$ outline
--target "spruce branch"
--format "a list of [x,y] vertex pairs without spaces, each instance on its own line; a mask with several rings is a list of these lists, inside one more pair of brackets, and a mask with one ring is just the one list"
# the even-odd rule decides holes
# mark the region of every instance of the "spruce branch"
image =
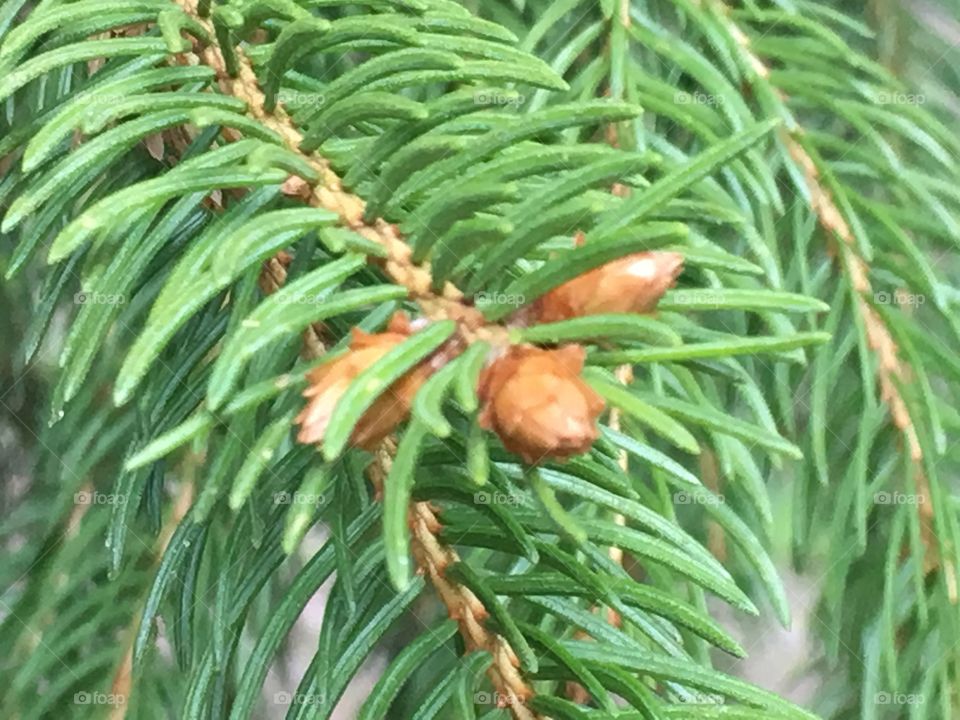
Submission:
[[[458,332],[465,341],[483,340],[498,346],[508,344],[506,333],[500,325],[487,323],[482,314],[470,305],[463,302],[464,293],[449,281],[444,283],[440,292],[434,292],[429,262],[414,263],[412,249],[404,240],[397,226],[381,218],[370,221],[365,220],[366,203],[362,198],[344,189],[341,180],[325,158],[314,152],[301,151],[302,135],[279,100],[271,111],[266,109],[266,99],[250,62],[242,47],[232,47],[231,52],[235,59],[232,74],[221,48],[215,43],[206,43],[196,40],[194,54],[200,61],[214,70],[221,92],[246,102],[250,116],[278,134],[288,149],[297,155],[314,170],[318,178],[315,183],[292,177],[286,188],[287,194],[301,199],[308,205],[336,213],[342,226],[383,247],[386,255],[381,264],[384,270],[393,281],[406,288],[420,307],[424,316],[432,320],[454,319],[458,324]],[[212,38],[215,34],[214,22],[199,12],[200,0],[175,0],[182,10]],[[232,140],[241,136],[234,130]]]
[[520,663],[514,650],[503,636],[488,630],[483,623],[490,614],[471,590],[447,577],[446,570],[460,560],[456,551],[442,543],[437,536],[441,526],[434,509],[429,502],[417,502],[410,507],[410,523],[413,533],[413,553],[419,568],[431,581],[447,609],[451,618],[457,621],[469,651],[482,650],[489,652],[493,659],[487,673],[498,696],[498,703],[509,708],[514,720],[544,720],[543,716],[530,710],[526,705],[534,695],[533,689],[524,679],[519,670]]
[[[528,709],[527,703],[534,695],[533,688],[521,677],[517,655],[504,637],[487,629],[483,624],[490,614],[470,589],[445,576],[446,569],[460,560],[456,551],[441,542],[437,535],[441,527],[431,503],[420,501],[410,504],[410,524],[412,531],[412,550],[419,572],[429,578],[452,619],[456,620],[469,652],[480,650],[491,653],[492,661],[487,673],[501,705],[509,708],[515,720],[545,720],[543,716]],[[260,276],[260,285],[265,293],[274,293],[286,282],[289,258],[275,257],[265,263]],[[382,488],[389,471],[396,448],[395,440],[388,438],[376,452],[376,456],[368,471],[375,488]],[[304,355],[315,360],[326,352],[318,329],[312,325],[304,335]],[[426,286],[425,296],[403,282],[424,309],[443,306],[438,297],[429,292],[429,282]],[[393,227],[382,223],[392,231],[382,243],[389,247],[400,248],[405,257],[410,258]],[[388,263],[388,271],[396,282],[419,271],[429,272],[428,268],[415,268],[413,273],[401,273],[397,264],[391,271]],[[314,190],[308,197],[310,203],[321,203],[330,197]],[[257,97],[256,80],[243,89],[247,98]],[[355,231],[367,230],[366,238],[382,238],[365,225],[353,225]],[[326,183],[338,186],[339,181],[328,167],[326,174]],[[208,48],[202,57],[216,63],[216,51]],[[226,90],[235,89],[237,84],[221,80],[221,87]],[[326,165],[314,153],[310,158],[318,168]],[[238,59],[238,69],[243,77],[244,60],[242,54]],[[279,104],[273,114],[288,120]],[[129,685],[129,677],[118,670],[118,683],[125,677]],[[361,199],[350,197],[349,203],[363,204]],[[458,303],[460,315],[467,308]],[[490,334],[482,333],[477,338],[490,338]],[[334,209],[327,205],[317,204],[326,209]],[[300,146],[297,139],[291,148]],[[451,307],[448,296],[446,307]]]
[[[802,173],[810,208],[829,238],[840,270],[846,274],[855,296],[856,308],[862,319],[869,345],[877,355],[877,377],[882,401],[887,404],[894,425],[901,434],[912,466],[918,494],[924,500],[917,505],[927,556],[925,563],[927,572],[938,569],[940,562],[934,526],[936,512],[933,504],[930,486],[923,467],[924,455],[908,405],[901,391],[902,386],[912,382],[913,374],[907,362],[900,356],[897,343],[883,319],[870,303],[874,291],[869,278],[871,268],[857,249],[857,242],[848,222],[829,189],[821,180],[821,172],[815,159],[802,142],[804,128],[794,122],[791,127],[779,128],[779,138]],[[741,49],[753,72],[750,83],[765,83],[772,92],[786,104],[788,93],[772,84],[768,65],[753,50],[749,37],[731,16],[731,9],[721,0],[709,0],[710,5],[721,19],[730,35]],[[945,569],[948,588],[952,602],[958,601],[955,569],[949,563]]]
[[[279,101],[270,110],[249,60],[241,47],[230,47],[228,55],[216,44],[196,39],[193,57],[214,70],[221,92],[244,101],[251,117],[279,135],[289,150],[297,154],[320,178],[315,182],[292,175],[284,185],[284,193],[314,207],[335,212],[341,225],[384,247],[387,256],[381,266],[392,280],[405,287],[427,318],[434,320],[455,319],[463,342],[482,340],[495,346],[508,344],[507,330],[500,324],[489,325],[475,308],[462,302],[463,293],[450,282],[444,282],[441,293],[435,293],[429,263],[413,263],[411,249],[404,241],[397,227],[381,219],[365,221],[365,201],[343,189],[341,181],[325,158],[314,152],[306,153],[300,149],[303,137]],[[525,707],[534,692],[520,675],[518,658],[505,637],[487,630],[482,623],[489,614],[471,590],[445,577],[446,568],[460,560],[454,550],[441,544],[436,536],[440,525],[429,502],[414,502],[410,508],[413,553],[421,573],[429,577],[453,619],[457,620],[469,650],[486,650],[493,658],[488,674],[495,690],[517,720],[533,720],[543,717]],[[282,287],[286,279],[285,259],[282,253],[266,262],[260,274],[260,287],[269,294]],[[207,37],[225,37],[201,11],[196,0],[177,0],[178,5]],[[316,328],[311,326],[305,334],[306,356],[318,359],[325,350]],[[377,454],[380,472],[373,471],[375,485],[380,486],[389,468],[390,445]],[[223,134],[230,141],[242,140],[242,133],[230,129]],[[620,463],[625,466],[627,454],[623,450]],[[617,523],[623,525],[626,519],[619,515]],[[191,63],[190,57],[182,57],[182,62]]]
[[[219,85],[223,92],[245,101],[252,116],[281,135],[289,149],[299,154],[317,173],[320,179],[315,185],[301,178],[289,183],[288,194],[302,199],[310,205],[337,213],[342,225],[381,245],[388,252],[383,268],[391,279],[407,288],[428,319],[457,319],[463,340],[481,340],[500,345],[508,343],[505,329],[500,325],[488,325],[477,310],[461,302],[464,294],[450,282],[445,282],[441,294],[433,293],[429,263],[413,263],[411,249],[403,240],[396,226],[378,218],[372,222],[364,221],[365,201],[343,189],[340,180],[327,161],[316,153],[305,153],[300,150],[302,136],[279,101],[271,112],[265,109],[265,98],[254,72],[242,49],[236,47],[236,73],[229,73],[222,53],[216,45],[210,44],[196,49],[198,58],[216,71]],[[420,571],[430,579],[453,619],[457,620],[469,650],[487,650],[494,659],[488,673],[494,688],[517,720],[535,720],[543,717],[527,709],[526,703],[533,695],[533,689],[519,676],[517,655],[503,637],[486,629],[482,622],[488,615],[482,604],[469,589],[446,578],[443,573],[449,565],[460,560],[454,550],[441,544],[435,535],[440,525],[429,502],[414,502],[410,510],[414,554]],[[275,257],[266,263],[262,276],[265,288],[276,289],[283,285],[286,275],[282,263]],[[214,31],[213,22],[201,16],[195,0],[176,0],[182,9],[211,35]],[[317,358],[324,349],[313,329],[307,339],[309,356]],[[381,452],[377,455],[381,469],[377,476],[385,478],[390,466],[382,466],[390,456]]]

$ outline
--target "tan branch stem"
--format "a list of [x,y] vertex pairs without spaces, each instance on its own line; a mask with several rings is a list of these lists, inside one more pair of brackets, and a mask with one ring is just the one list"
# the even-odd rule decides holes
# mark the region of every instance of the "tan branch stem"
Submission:
[[[484,620],[490,615],[482,603],[470,589],[447,578],[445,570],[460,559],[456,551],[441,542],[438,536],[442,526],[436,515],[436,507],[428,502],[413,502],[410,507],[408,519],[411,530],[411,548],[419,572],[428,578],[446,607],[450,618],[456,620],[468,651],[481,650],[489,652],[494,660],[486,672],[496,693],[497,704],[510,710],[514,720],[550,720],[530,710],[527,704],[535,692],[520,674],[518,658],[506,638],[485,628]],[[395,452],[395,442],[388,438],[384,443],[369,471],[374,485],[381,487],[389,472]]]

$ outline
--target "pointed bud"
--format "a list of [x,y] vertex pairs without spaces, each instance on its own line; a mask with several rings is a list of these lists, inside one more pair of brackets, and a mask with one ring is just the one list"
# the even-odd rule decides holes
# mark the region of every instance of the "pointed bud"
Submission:
[[[346,353],[315,369],[308,375],[309,386],[303,393],[310,401],[294,421],[301,426],[297,441],[305,444],[322,443],[331,415],[339,400],[356,377],[379,360],[389,351],[407,339],[408,335],[401,332],[389,332],[369,334],[355,328],[350,346]],[[408,416],[414,396],[430,373],[428,366],[420,365],[408,372],[385,391],[362,416],[351,436],[352,444],[371,451]]]
[[479,395],[483,405],[480,417],[480,425],[496,432],[507,449],[519,455],[528,463],[534,464],[546,458],[563,458],[588,451],[597,436],[596,419],[604,407],[603,401],[580,377],[586,353],[581,346],[572,345],[553,350],[545,350],[528,346],[514,346],[485,370],[480,380]]
[[630,255],[610,262],[587,272],[555,288],[538,300],[535,315],[537,322],[554,322],[589,315],[605,313],[648,313],[653,311],[663,294],[672,286],[682,270],[683,256],[674,252],[649,251]]

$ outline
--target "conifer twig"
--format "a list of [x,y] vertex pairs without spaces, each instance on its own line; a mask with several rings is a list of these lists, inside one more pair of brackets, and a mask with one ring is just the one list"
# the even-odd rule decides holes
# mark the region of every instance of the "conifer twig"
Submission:
[[[856,310],[862,319],[868,344],[878,358],[877,377],[881,398],[889,409],[894,425],[902,436],[914,469],[914,477],[918,494],[923,500],[917,503],[923,541],[926,548],[925,570],[932,571],[941,565],[933,526],[935,514],[929,481],[923,468],[923,451],[906,401],[899,386],[910,382],[912,375],[909,365],[899,357],[898,346],[886,324],[867,299],[874,294],[869,278],[870,267],[857,249],[853,232],[830,191],[820,179],[820,172],[814,160],[797,137],[802,137],[803,129],[798,127],[791,131],[781,127],[780,140],[802,172],[812,211],[830,238],[841,269],[846,272],[855,295]],[[730,16],[730,8],[721,0],[710,0],[731,36],[741,49],[757,79],[769,82],[771,69],[753,50],[749,38]],[[956,603],[958,595],[953,567],[945,567],[950,598]],[[771,90],[784,101],[788,96],[778,88],[771,85]]]
[[[246,102],[251,116],[280,135],[289,149],[298,154],[317,172],[320,180],[315,186],[294,177],[284,190],[312,206],[336,212],[343,226],[384,247],[388,253],[383,268],[391,279],[407,288],[425,316],[431,319],[452,319],[457,321],[461,336],[466,341],[482,339],[497,345],[507,344],[506,331],[499,325],[488,325],[478,311],[463,301],[463,293],[448,281],[439,295],[433,292],[429,263],[413,264],[410,249],[395,226],[380,218],[369,223],[364,220],[365,201],[343,189],[340,179],[323,156],[298,149],[303,136],[280,105],[272,112],[265,111],[263,93],[250,63],[240,49],[236,49],[238,71],[236,77],[229,76],[221,51],[213,44],[195,49],[198,59],[216,72],[218,83],[223,92]],[[443,571],[459,559],[455,551],[441,543],[437,537],[440,526],[430,502],[411,503],[410,518],[413,535],[413,554],[421,572],[430,579],[452,618],[456,619],[469,650],[483,649],[491,653],[493,661],[488,673],[501,705],[508,706],[515,720],[543,720],[525,705],[534,692],[520,675],[518,657],[503,637],[486,629],[482,623],[489,613],[469,589],[446,578]],[[278,257],[265,264],[261,280],[268,290],[280,288],[286,278],[285,268]],[[175,0],[179,6],[213,35],[212,23],[198,14],[196,0]],[[315,331],[307,333],[305,351],[314,357],[323,352],[323,346]],[[384,476],[389,469],[390,453],[378,453],[378,460],[371,469]]]
[[445,569],[460,560],[456,551],[440,542],[437,535],[441,527],[433,506],[427,502],[416,502],[411,505],[410,520],[413,537],[413,553],[419,567],[430,579],[447,608],[451,618],[458,622],[461,634],[467,643],[468,650],[485,650],[493,656],[493,662],[487,673],[497,693],[497,705],[508,707],[515,720],[540,720],[541,716],[529,709],[526,704],[534,693],[519,672],[519,661],[513,649],[504,637],[485,628],[484,624],[488,611],[470,589],[445,578]]
[[[499,705],[509,708],[514,720],[547,720],[528,708],[527,703],[535,693],[520,674],[518,658],[507,640],[500,635],[485,629],[484,620],[490,615],[482,603],[470,589],[446,577],[445,570],[460,560],[456,551],[441,542],[438,536],[442,526],[436,515],[436,508],[428,501],[411,502],[408,519],[411,530],[411,549],[419,571],[428,578],[446,607],[450,618],[456,620],[468,651],[483,650],[491,654],[493,661],[487,672]],[[372,483],[380,488],[389,473],[396,447],[394,440],[387,438],[377,453],[376,461],[369,468]]]
[[[495,324],[488,324],[480,312],[464,301],[464,293],[448,281],[438,294],[433,291],[429,262],[413,263],[411,247],[406,243],[396,225],[379,218],[368,222],[364,219],[365,201],[343,188],[341,180],[324,157],[316,153],[307,153],[299,149],[303,136],[279,102],[272,112],[265,110],[265,98],[251,64],[241,48],[236,48],[237,72],[235,77],[229,76],[222,52],[216,44],[203,45],[198,43],[193,53],[199,61],[213,69],[222,92],[246,102],[250,116],[278,134],[288,149],[301,157],[318,174],[319,182],[312,184],[293,178],[286,189],[312,206],[336,213],[339,217],[341,225],[382,246],[386,252],[382,267],[391,280],[408,289],[410,297],[418,303],[424,316],[433,320],[452,319],[457,322],[461,337],[468,343],[479,338],[498,346],[508,344],[506,330]],[[214,36],[213,22],[198,13],[197,0],[173,0],[182,10]],[[239,135],[234,131],[227,130],[228,136],[235,140]]]

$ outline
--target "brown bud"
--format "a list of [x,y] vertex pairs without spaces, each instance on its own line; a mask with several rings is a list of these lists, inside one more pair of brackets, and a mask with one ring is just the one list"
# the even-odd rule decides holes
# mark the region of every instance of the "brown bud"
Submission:
[[545,458],[563,458],[587,451],[597,437],[596,419],[604,407],[603,400],[580,378],[585,356],[585,350],[576,344],[553,350],[545,350],[528,346],[514,346],[484,371],[480,382],[479,393],[483,406],[479,419],[482,427],[496,431],[507,449],[519,455],[528,463],[534,464]]
[[648,313],[654,310],[660,298],[674,283],[683,268],[683,256],[674,252],[649,251],[629,255],[605,264],[587,272],[555,288],[539,299],[536,305],[535,317],[538,322],[554,322],[581,316],[604,313]]
[[282,250],[274,256],[265,261],[262,267],[261,273],[258,279],[258,284],[261,290],[265,294],[271,294],[279,289],[285,283],[287,275],[287,270],[292,260],[292,256],[288,253]]
[[[362,372],[407,338],[407,334],[396,332],[369,334],[355,328],[349,350],[344,354],[310,372],[308,376],[309,386],[303,393],[310,401],[294,421],[302,426],[297,439],[302,443],[322,443],[333,410],[353,380]],[[351,443],[371,452],[408,416],[414,396],[429,374],[429,367],[419,365],[390,386],[363,415],[351,434]]]
[[295,197],[307,202],[311,197],[313,192],[313,188],[307,181],[300,177],[295,175],[291,175],[281,184],[281,192],[288,197]]

